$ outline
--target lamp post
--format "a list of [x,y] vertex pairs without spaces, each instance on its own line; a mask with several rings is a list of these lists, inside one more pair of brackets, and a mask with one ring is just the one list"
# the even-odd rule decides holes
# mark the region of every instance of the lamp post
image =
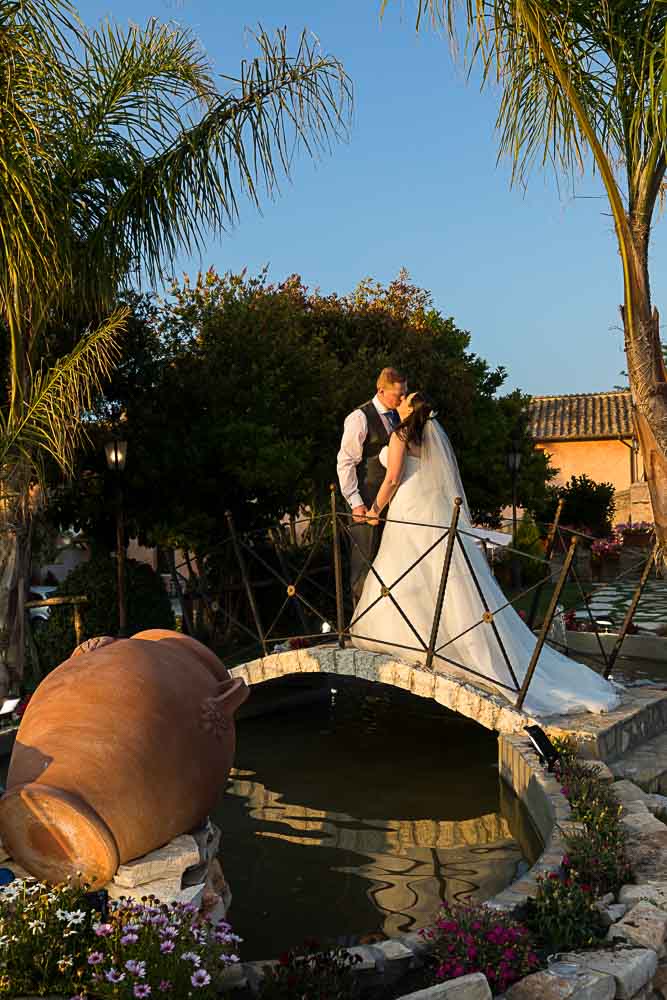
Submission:
[[[519,470],[521,462],[521,453],[519,443],[517,439],[513,439],[510,450],[507,455],[507,465],[511,475],[512,493],[512,546],[516,549],[517,525],[517,483]],[[512,579],[512,586],[517,589],[520,587],[520,570],[515,551],[513,552],[511,561]]]
[[116,534],[117,582],[118,616],[118,632],[119,638],[125,636],[127,632],[127,613],[125,579],[125,548],[122,483],[121,475],[125,467],[127,454],[127,441],[115,438],[105,443],[105,452],[108,469],[117,474]]

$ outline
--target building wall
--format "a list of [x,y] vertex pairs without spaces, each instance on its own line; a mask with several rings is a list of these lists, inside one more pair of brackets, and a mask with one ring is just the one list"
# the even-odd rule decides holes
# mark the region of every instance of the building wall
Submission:
[[584,474],[596,482],[610,482],[615,490],[616,509],[614,519],[616,523],[631,520],[653,520],[645,497],[646,485],[640,482],[643,478],[643,465],[639,453],[635,457],[636,475],[634,493],[631,493],[631,475],[630,448],[620,440],[594,440],[590,441],[562,441],[537,443],[536,447],[548,453],[552,467],[559,470],[552,483],[564,486],[574,474],[578,476]]

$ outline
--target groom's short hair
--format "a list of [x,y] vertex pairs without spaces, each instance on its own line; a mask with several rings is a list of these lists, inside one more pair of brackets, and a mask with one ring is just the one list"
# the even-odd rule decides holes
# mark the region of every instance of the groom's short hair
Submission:
[[393,367],[385,367],[378,376],[376,386],[377,389],[387,389],[391,387],[396,383],[402,383],[406,381],[405,375],[397,369]]

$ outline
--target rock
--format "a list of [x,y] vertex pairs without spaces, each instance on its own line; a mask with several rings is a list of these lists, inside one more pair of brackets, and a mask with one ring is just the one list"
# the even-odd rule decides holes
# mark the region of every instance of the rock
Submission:
[[577,762],[589,770],[594,771],[598,780],[606,783],[610,783],[614,782],[614,775],[606,763],[599,759],[590,758],[585,760],[580,760]]
[[110,898],[115,900],[123,898],[139,901],[152,895],[164,903],[171,903],[178,897],[182,888],[180,875],[170,879],[159,879],[133,887],[129,887],[117,885],[113,882],[109,883],[106,888]]
[[643,803],[641,811],[634,811],[623,816],[620,821],[621,827],[632,837],[639,837],[643,838],[648,835],[656,834],[667,833],[667,827],[658,819],[650,813]]
[[206,886],[213,891],[221,894],[226,885],[226,881],[222,869],[221,865],[218,859],[214,858],[209,865],[208,873],[206,881]]
[[661,908],[667,910],[667,881],[661,881],[655,880],[642,883],[623,886],[619,893],[619,902],[624,903],[630,907],[634,907],[640,900],[646,900]]
[[221,831],[208,817],[202,826],[190,832],[199,849],[200,861],[207,864],[217,855],[220,845]]
[[627,844],[626,851],[629,862],[639,883],[644,883],[654,881],[660,881],[667,870],[667,827],[661,824],[662,828],[661,832],[648,833],[640,838],[630,839]]
[[628,1000],[651,981],[657,967],[657,955],[653,950],[640,948],[616,948],[612,950],[596,950],[588,952],[580,952],[566,953],[560,956],[564,962],[571,962],[583,968],[613,976],[616,982],[616,997],[620,1000]]
[[659,812],[667,812],[667,796],[655,793],[647,795],[646,804],[649,809],[654,813]]
[[189,868],[200,863],[200,855],[198,845],[192,836],[185,834],[175,838],[164,846],[143,856],[120,866],[113,879],[113,885],[128,888],[132,888],[161,879],[181,878],[184,872]]
[[660,963],[653,978],[653,987],[662,997],[667,998],[667,966]]
[[205,889],[205,882],[200,884],[188,887],[181,890],[173,901],[186,905],[194,906],[198,910],[202,904],[203,896]]
[[492,994],[485,976],[481,973],[473,973],[426,988],[403,996],[400,1000],[491,1000]]
[[625,914],[628,908],[626,904],[620,904],[604,905],[601,899],[593,904],[595,909],[599,912],[604,926],[608,928],[620,920]]
[[622,779],[613,784],[612,790],[620,803],[624,805],[628,802],[639,801],[646,803],[650,796],[634,783],[626,779]]
[[546,970],[529,975],[508,989],[505,995],[507,1000],[612,1000],[616,993],[616,983],[613,975],[582,969],[573,976],[562,976]]
[[604,895],[597,900],[604,906],[608,906],[614,903],[615,897],[613,893],[609,892]]
[[667,931],[667,912],[647,901],[640,901],[618,922],[611,927],[607,936],[609,940],[622,939],[640,947],[651,948],[659,957],[663,957],[665,953],[665,935]]
[[223,970],[219,977],[219,986],[222,992],[226,995],[226,990],[233,990],[242,988],[247,985],[247,980],[243,966],[239,963],[233,963]]

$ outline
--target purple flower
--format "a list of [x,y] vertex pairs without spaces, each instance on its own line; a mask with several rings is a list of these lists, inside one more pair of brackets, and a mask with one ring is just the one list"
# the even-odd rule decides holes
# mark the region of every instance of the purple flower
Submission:
[[100,964],[104,959],[103,952],[95,951],[90,953],[87,960],[89,965],[94,966]]
[[159,932],[162,937],[169,938],[173,938],[178,936],[178,929],[171,925],[161,928]]
[[104,937],[111,935],[113,932],[113,928],[112,924],[108,923],[97,923],[93,925],[94,932],[97,936]]
[[194,952],[185,952],[180,956],[182,961],[190,961],[197,967],[201,964],[201,960],[199,956]]
[[137,942],[138,938],[138,934],[130,932],[123,935],[120,940],[121,945],[127,945],[132,944]]
[[172,987],[171,981],[167,980],[161,980],[158,988],[162,992],[167,992],[171,991]]
[[125,964],[125,968],[133,975],[135,975],[139,978],[143,978],[146,973],[146,962],[144,961],[128,960]]
[[199,988],[208,985],[211,981],[211,977],[205,969],[200,968],[195,971],[191,977],[191,982],[194,987]]
[[164,954],[169,954],[173,952],[175,948],[174,942],[170,940],[163,940],[160,946],[160,952]]
[[151,987],[147,984],[136,984],[133,989],[133,993],[136,998],[144,998],[148,997],[151,993]]
[[115,968],[112,968],[105,973],[105,977],[109,983],[118,983],[122,982],[125,978],[125,973],[117,971]]

